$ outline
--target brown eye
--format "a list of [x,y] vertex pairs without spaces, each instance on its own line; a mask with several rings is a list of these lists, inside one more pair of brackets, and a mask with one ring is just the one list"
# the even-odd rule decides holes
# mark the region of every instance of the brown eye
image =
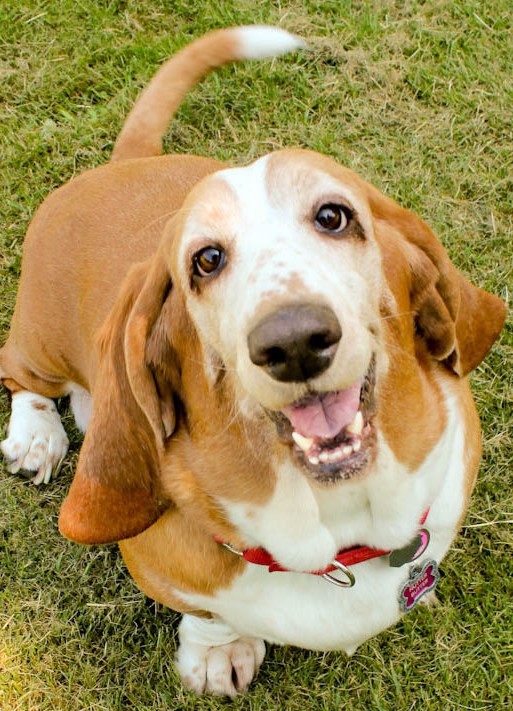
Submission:
[[323,231],[330,232],[342,232],[348,224],[351,215],[349,210],[345,206],[329,203],[328,204],[322,205],[315,216],[315,225]]
[[224,251],[220,248],[209,246],[196,253],[193,257],[193,269],[194,275],[201,277],[206,277],[221,269],[224,265],[226,261],[226,256]]

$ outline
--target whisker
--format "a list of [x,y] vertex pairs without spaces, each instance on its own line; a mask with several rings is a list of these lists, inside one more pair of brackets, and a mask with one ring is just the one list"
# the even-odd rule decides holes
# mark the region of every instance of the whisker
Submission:
[[379,318],[379,322],[393,319],[398,318],[405,316],[414,316],[415,314],[416,313],[412,310],[408,310],[410,311],[395,313],[397,314],[391,314],[387,316],[380,316]]

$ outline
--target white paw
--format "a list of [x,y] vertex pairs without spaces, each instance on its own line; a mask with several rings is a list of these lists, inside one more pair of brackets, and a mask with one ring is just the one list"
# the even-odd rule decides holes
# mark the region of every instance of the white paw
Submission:
[[[192,623],[194,627],[191,635],[190,616],[186,615],[180,626],[180,644],[176,659],[176,667],[184,686],[198,694],[208,693],[220,696],[228,696],[232,698],[245,691],[257,673],[265,655],[265,645],[262,640],[251,638],[239,638],[228,643],[212,646],[201,644],[197,640],[202,637],[201,627],[204,623],[206,632],[205,639],[210,639],[212,628],[218,625],[222,631],[229,629],[222,623],[212,620],[200,620],[196,617]],[[232,632],[229,636],[234,637]]]
[[22,469],[35,473],[33,484],[49,483],[54,470],[58,469],[67,451],[69,442],[54,403],[51,399],[36,394],[28,391],[23,391],[13,395],[12,402],[12,412],[8,429],[8,436],[0,445],[2,451],[8,462],[8,469],[11,473],[15,473]]
[[184,686],[198,694],[209,693],[216,695],[234,697],[245,691],[257,673],[265,655],[265,643],[261,640],[250,638],[241,638],[237,641],[217,647],[204,647],[189,645],[186,650],[181,646],[177,655],[176,666]]

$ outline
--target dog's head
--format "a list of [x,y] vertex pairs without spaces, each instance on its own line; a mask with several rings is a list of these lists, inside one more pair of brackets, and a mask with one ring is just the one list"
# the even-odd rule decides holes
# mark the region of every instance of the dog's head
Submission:
[[[286,150],[264,157],[247,167],[220,171],[204,179],[190,194],[178,215],[170,222],[158,252],[150,264],[137,266],[127,281],[101,335],[92,422],[85,439],[76,477],[61,513],[61,528],[68,537],[85,542],[115,540],[143,531],[170,503],[159,470],[168,465],[177,441],[187,439],[195,453],[187,466],[201,478],[212,477],[209,494],[215,497],[223,483],[216,450],[204,455],[213,430],[230,438],[235,426],[265,470],[271,457],[290,458],[294,466],[321,486],[369,474],[376,460],[379,429],[391,440],[409,438],[390,427],[389,419],[404,425],[414,410],[422,417],[431,409],[422,382],[436,371],[461,379],[481,361],[499,333],[505,315],[502,301],[470,284],[454,268],[440,243],[419,218],[403,209],[334,161],[311,152]],[[220,446],[231,453],[230,468],[245,467],[237,458],[246,448],[233,442]],[[410,441],[411,461],[424,457],[423,445]]]

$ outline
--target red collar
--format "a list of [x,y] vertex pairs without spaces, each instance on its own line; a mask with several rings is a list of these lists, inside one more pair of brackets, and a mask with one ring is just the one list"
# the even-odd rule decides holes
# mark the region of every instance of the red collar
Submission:
[[[355,577],[349,567],[378,557],[391,556],[390,565],[394,567],[398,567],[419,557],[426,549],[429,543],[429,532],[424,528],[420,528],[417,535],[412,542],[403,548],[392,551],[364,546],[355,546],[339,551],[332,563],[325,569],[309,573],[317,576],[321,576],[329,581],[342,587],[352,587],[355,583]],[[214,537],[217,542],[250,563],[267,567],[270,572],[293,572],[281,566],[268,551],[260,547],[247,549],[243,551],[239,551],[217,537]],[[347,579],[341,580],[329,574],[337,570],[343,572]],[[422,527],[430,513],[428,508],[421,518],[419,523]],[[391,560],[395,555],[395,563]]]

